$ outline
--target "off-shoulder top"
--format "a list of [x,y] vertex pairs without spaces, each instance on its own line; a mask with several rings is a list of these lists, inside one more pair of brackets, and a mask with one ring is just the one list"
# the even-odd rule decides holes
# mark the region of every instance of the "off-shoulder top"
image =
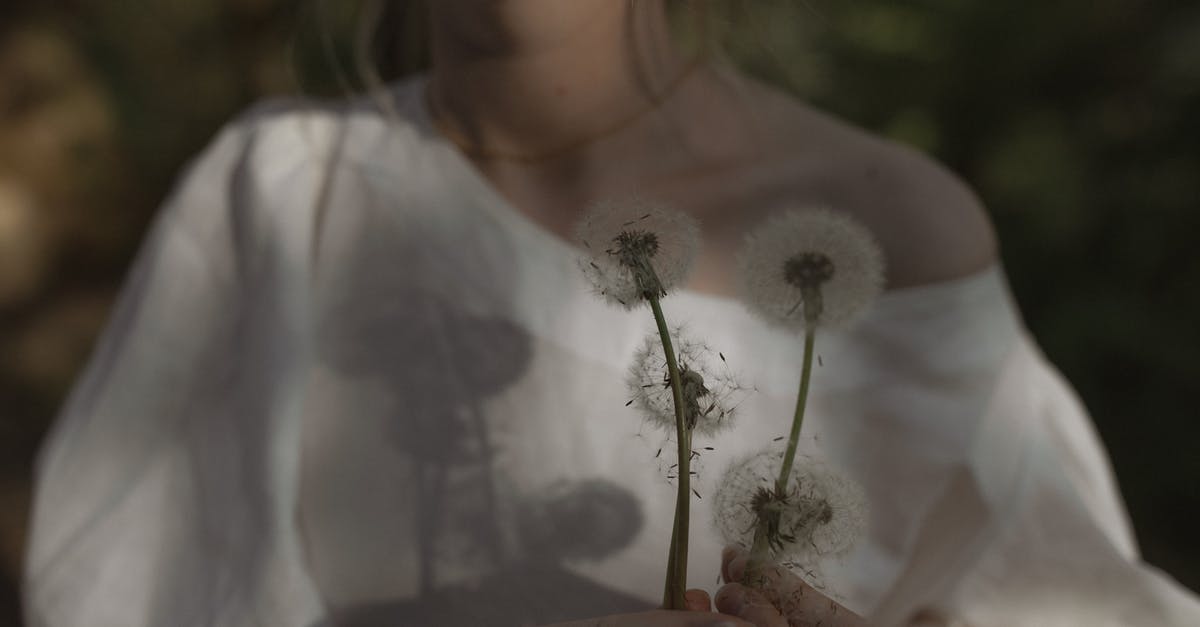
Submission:
[[[635,348],[654,327],[649,313],[611,308],[592,295],[575,265],[579,250],[517,212],[428,121],[418,76],[399,85],[384,106],[277,103],[260,106],[229,125],[194,163],[155,221],[109,324],[41,454],[25,593],[30,626],[533,625],[653,607],[660,598],[674,501],[666,439],[626,404],[625,373]],[[1034,344],[1020,319],[1000,264],[961,279],[885,292],[860,326],[819,336],[805,444],[863,484],[870,506],[867,536],[848,557],[829,566],[823,585],[880,625],[901,625],[921,609],[971,625],[1200,625],[1200,608],[1188,592],[1139,559],[1105,454],[1079,400]],[[683,290],[664,299],[666,314],[719,350],[747,388],[734,428],[705,442],[697,467],[689,582],[693,587],[716,588],[721,546],[708,496],[728,463],[787,433],[801,361],[801,340],[750,315],[735,300]]]

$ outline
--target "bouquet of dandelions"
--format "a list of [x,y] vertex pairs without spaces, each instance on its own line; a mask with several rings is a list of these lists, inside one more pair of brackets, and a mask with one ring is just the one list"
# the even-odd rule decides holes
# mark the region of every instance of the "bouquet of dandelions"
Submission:
[[722,372],[706,344],[684,337],[681,327],[669,328],[660,300],[685,280],[699,246],[699,227],[688,214],[643,201],[632,199],[592,205],[576,228],[576,239],[588,253],[580,265],[598,295],[608,302],[631,310],[648,304],[657,328],[638,350],[626,381],[633,397],[627,405],[636,403],[650,424],[672,432],[677,445],[676,459],[668,475],[676,480],[675,514],[667,561],[663,608],[685,609],[690,507],[691,495],[692,461],[698,454],[692,447],[693,435],[710,436],[728,427],[733,417],[732,398],[739,386],[727,368]]
[[[862,531],[864,500],[860,488],[813,457],[805,457],[798,466],[795,459],[810,378],[816,329],[847,325],[859,316],[882,286],[882,257],[869,232],[851,220],[825,210],[788,213],[763,225],[749,236],[739,260],[746,303],[770,322],[805,332],[805,345],[799,397],[785,451],[762,451],[731,468],[723,479],[715,504],[719,527],[728,542],[752,549],[744,581],[752,585],[773,561],[799,566],[812,575],[820,558],[847,551]],[[699,247],[699,229],[694,219],[682,212],[636,200],[593,204],[576,227],[575,237],[588,253],[580,265],[599,297],[630,310],[648,304],[658,329],[639,350],[627,380],[635,401],[651,423],[674,431],[677,448],[673,477],[677,478],[675,514],[668,554],[663,608],[685,609],[690,501],[694,434],[712,435],[730,426],[734,407],[732,396],[741,388],[727,369],[722,373],[704,343],[678,338],[683,330],[670,331],[660,300],[684,281]]]
[[[865,529],[865,498],[861,487],[814,455],[797,456],[813,364],[815,336],[819,330],[846,328],[858,320],[881,291],[883,282],[883,256],[870,231],[849,217],[821,208],[779,214],[751,232],[739,256],[739,272],[746,306],[770,323],[804,335],[804,345],[798,396],[785,447],[771,446],[732,465],[725,473],[714,500],[717,526],[728,543],[750,550],[742,583],[761,588],[767,581],[767,570],[777,563],[797,571],[811,585],[822,587],[821,562],[848,553]],[[774,598],[769,590],[767,597],[786,617],[804,604],[800,598]]]

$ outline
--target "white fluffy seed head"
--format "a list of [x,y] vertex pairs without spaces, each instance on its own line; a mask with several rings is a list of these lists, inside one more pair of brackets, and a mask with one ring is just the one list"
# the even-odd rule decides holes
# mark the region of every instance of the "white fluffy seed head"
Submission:
[[814,326],[825,328],[844,328],[858,320],[881,292],[884,281],[884,265],[882,251],[870,231],[853,218],[827,209],[808,209],[785,212],[770,218],[749,233],[738,257],[739,275],[743,299],[749,308],[773,324],[798,331]]
[[[685,411],[685,416],[694,418],[693,433],[703,436],[712,436],[731,426],[735,418],[737,407],[743,398],[745,390],[720,353],[712,349],[705,343],[691,338],[684,328],[678,327],[671,331],[676,360],[681,372]],[[632,396],[632,404],[640,410],[649,424],[670,434],[676,434],[676,424],[673,392],[669,384],[669,373],[661,341],[657,333],[649,334],[637,351],[626,378],[626,383]]]
[[[862,487],[813,456],[797,455],[784,498],[774,503],[779,509],[779,541],[772,546],[772,557],[778,562],[794,565],[806,571],[818,571],[822,560],[843,555],[851,549],[865,531],[867,502]],[[773,491],[782,463],[782,448],[773,447],[734,463],[724,474],[714,496],[714,512],[717,527],[727,543],[748,549],[752,546],[757,520],[754,498],[763,490]]]
[[[640,199],[598,202],[590,207],[575,228],[575,239],[589,253],[578,263],[597,294],[610,303],[633,309],[645,301],[647,287],[660,296],[684,283],[699,248],[699,228],[696,220],[686,213]],[[643,258],[648,267],[639,267]],[[631,242],[640,242],[641,246],[630,246]]]

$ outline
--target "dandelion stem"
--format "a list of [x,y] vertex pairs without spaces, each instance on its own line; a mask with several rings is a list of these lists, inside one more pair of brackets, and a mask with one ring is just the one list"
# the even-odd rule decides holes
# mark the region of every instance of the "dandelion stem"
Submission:
[[[800,386],[787,446],[783,456],[780,473],[775,484],[775,493],[780,498],[787,494],[787,485],[793,466],[806,407],[812,368],[815,338],[815,326],[810,324],[806,329]],[[760,513],[756,524],[754,537],[743,580],[751,585],[762,580],[764,570],[769,563],[768,552],[770,545],[770,522]]]
[[776,483],[776,491],[780,494],[786,494],[787,482],[794,464],[794,460],[805,412],[812,369],[815,328],[810,324],[806,329],[800,386],[791,429],[779,476]]
[[654,315],[666,359],[673,395],[676,423],[678,450],[677,496],[673,529],[668,561],[663,604],[665,609],[686,609],[685,599],[688,547],[689,516],[691,493],[690,483],[691,433],[686,422],[680,373],[666,322],[658,297],[648,294],[647,299]]

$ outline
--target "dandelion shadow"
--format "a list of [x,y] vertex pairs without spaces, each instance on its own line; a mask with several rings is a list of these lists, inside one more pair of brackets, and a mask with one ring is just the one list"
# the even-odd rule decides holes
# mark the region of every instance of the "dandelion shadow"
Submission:
[[[398,246],[394,238],[367,229],[355,232],[356,256],[331,272],[326,304],[317,327],[316,355],[326,383],[319,382],[307,421],[300,522],[306,558],[332,616],[322,625],[360,627],[376,625],[523,625],[644,609],[647,604],[570,573],[563,561],[599,559],[622,549],[643,527],[640,504],[625,489],[600,481],[557,482],[535,497],[507,480],[500,458],[504,453],[498,432],[509,429],[504,412],[489,412],[489,405],[522,381],[535,358],[535,345],[528,332],[502,314],[512,284],[504,239],[461,243],[479,257],[470,263],[433,257],[427,245]],[[475,274],[454,284],[464,269]]]
[[[482,404],[520,378],[530,359],[529,342],[524,332],[506,319],[470,315],[422,290],[397,290],[365,307],[349,307],[336,316],[338,323],[322,344],[325,362],[379,400],[378,436],[394,451],[398,474],[377,478],[382,484],[409,482],[413,531],[412,545],[417,553],[419,593],[432,593],[438,579],[439,562],[450,560],[494,568],[505,561],[505,547],[499,527],[496,487],[492,477],[494,450]],[[444,538],[453,530],[455,541]]]
[[565,569],[563,562],[600,559],[626,546],[639,531],[643,522],[639,504],[625,489],[603,480],[561,482],[545,494],[522,504],[518,533],[522,544],[520,554],[501,568],[472,583],[438,587],[415,599],[359,605],[339,612],[325,625],[343,627],[392,627],[396,625],[481,625],[512,626],[556,623],[580,618],[647,610],[647,602],[606,588]]

